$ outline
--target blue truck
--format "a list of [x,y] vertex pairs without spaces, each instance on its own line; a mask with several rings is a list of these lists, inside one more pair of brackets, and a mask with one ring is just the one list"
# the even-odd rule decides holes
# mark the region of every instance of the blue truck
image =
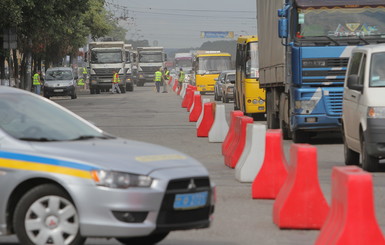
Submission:
[[271,0],[257,0],[257,27],[259,42],[259,75],[260,87],[266,89],[266,119],[268,128],[272,129],[281,128],[285,139],[291,139],[296,143],[307,142],[310,138],[318,133],[335,131],[340,133],[341,127],[343,84],[351,51],[355,46],[381,43],[385,43],[385,2],[381,0]]

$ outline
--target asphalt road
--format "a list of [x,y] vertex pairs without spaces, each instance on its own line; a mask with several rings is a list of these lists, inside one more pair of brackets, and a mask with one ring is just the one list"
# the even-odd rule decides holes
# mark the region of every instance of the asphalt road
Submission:
[[[190,155],[203,163],[209,171],[212,179],[217,185],[217,200],[214,223],[208,229],[173,232],[159,245],[253,245],[258,244],[265,245],[304,245],[313,244],[318,236],[320,230],[309,230],[279,229],[272,221],[272,211],[274,200],[259,200],[251,198],[251,183],[239,183],[235,178],[235,170],[224,165],[224,160],[221,154],[221,143],[209,143],[207,138],[196,138],[196,124],[188,120],[189,113],[181,105],[182,98],[173,92],[167,93],[155,93],[152,86],[147,85],[143,87],[135,87],[135,91],[124,94],[116,94],[104,93],[97,95],[91,95],[87,93],[81,93],[75,101],[65,97],[52,98],[52,100],[62,105],[95,124],[109,133],[123,137],[162,145],[173,148]],[[339,134],[327,134],[314,138],[311,142],[317,149],[319,183],[326,199],[330,204],[331,196],[331,172],[333,166],[343,166],[343,147]],[[373,173],[376,216],[381,229],[385,232],[385,187],[384,172]],[[88,239],[86,244],[120,244],[113,239]],[[0,238],[0,244],[18,244],[14,236],[10,237]],[[289,162],[289,149],[292,145],[292,141],[284,141],[285,155]],[[226,108],[226,114],[229,121],[229,112],[234,109],[232,103],[227,103]],[[205,95],[204,97],[213,100],[213,95]]]

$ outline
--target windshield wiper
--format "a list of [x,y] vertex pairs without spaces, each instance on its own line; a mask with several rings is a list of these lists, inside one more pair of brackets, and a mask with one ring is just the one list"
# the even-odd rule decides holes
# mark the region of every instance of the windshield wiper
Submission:
[[42,142],[48,142],[57,141],[59,140],[53,139],[49,139],[44,137],[38,138],[27,137],[23,137],[21,138],[17,138],[20,140],[27,141]]
[[70,140],[73,141],[82,140],[95,139],[109,139],[114,138],[114,137],[106,135],[99,136],[91,135],[82,135],[76,138]]

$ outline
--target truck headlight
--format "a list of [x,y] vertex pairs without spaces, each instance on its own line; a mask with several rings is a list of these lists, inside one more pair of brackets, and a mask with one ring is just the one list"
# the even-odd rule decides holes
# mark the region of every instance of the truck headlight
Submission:
[[312,110],[313,110],[316,105],[316,101],[314,100],[305,100],[301,101],[295,101],[295,109]]
[[110,171],[104,170],[92,170],[91,173],[92,178],[97,185],[112,188],[124,189],[132,187],[150,187],[153,180],[150,176],[132,174],[123,172]]
[[385,107],[368,107],[368,112],[367,114],[368,118],[385,118]]
[[90,74],[96,75],[94,74],[96,74],[94,70],[95,69],[90,69]]

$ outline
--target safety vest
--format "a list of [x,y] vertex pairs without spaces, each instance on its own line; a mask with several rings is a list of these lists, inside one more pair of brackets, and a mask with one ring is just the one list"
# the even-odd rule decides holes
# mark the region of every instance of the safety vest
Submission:
[[119,83],[120,82],[120,78],[118,74],[119,73],[115,73],[113,77],[113,83]]
[[169,71],[168,69],[165,73],[165,79],[168,80],[170,79],[169,72]]
[[184,71],[180,71],[179,80],[180,82],[184,82],[185,76],[185,75]]
[[85,85],[84,80],[82,78],[78,80],[78,85],[81,86]]
[[154,81],[156,82],[157,81],[161,81],[162,77],[162,72],[158,71],[156,71],[155,74]]
[[41,85],[39,79],[39,74],[37,73],[36,72],[33,76],[33,85]]
[[84,66],[83,69],[83,74],[87,74],[87,70]]

